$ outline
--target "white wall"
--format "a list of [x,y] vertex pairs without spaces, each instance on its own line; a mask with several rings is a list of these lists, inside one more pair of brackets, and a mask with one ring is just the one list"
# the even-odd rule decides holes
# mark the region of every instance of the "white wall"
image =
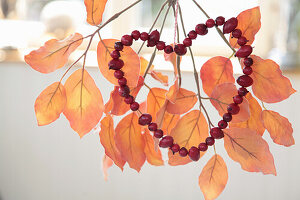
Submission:
[[[170,199],[174,200],[185,199],[204,199],[198,185],[198,177],[204,164],[210,157],[212,152],[207,153],[199,162],[179,167],[153,167],[148,164],[144,166],[139,174],[126,166],[123,174],[116,166],[109,170],[109,181],[105,183],[101,170],[101,163],[103,151],[97,134],[89,134],[80,140],[78,135],[71,129],[63,116],[53,124],[43,127],[38,127],[36,121],[33,107],[35,99],[42,90],[53,82],[58,80],[63,72],[62,70],[50,75],[39,74],[23,64],[16,64],[0,63],[0,70],[0,178],[0,200],[89,200],[110,199],[137,200]],[[241,170],[240,166],[229,158],[223,148],[223,142],[218,141],[217,150],[224,158],[228,166],[229,174],[229,180],[226,188],[219,199],[224,200],[295,200],[300,199],[299,181],[300,175],[299,145],[287,148],[271,143],[270,138],[266,132],[264,137],[270,142],[270,149],[274,156],[277,169],[277,177],[270,175],[265,176],[259,173],[249,173]],[[283,115],[289,118],[294,127],[294,136],[297,144],[300,139],[299,134],[300,127],[299,118],[300,108],[299,104],[300,98],[299,94],[294,94],[290,99],[275,106],[267,106],[278,111]],[[101,89],[103,96],[107,100],[111,86],[101,77],[98,68],[89,68],[88,70],[96,80]],[[183,73],[183,86],[192,90],[194,88],[193,83],[192,73]],[[296,90],[300,91],[300,76],[288,74],[291,79]],[[215,114],[214,123],[218,119]]]

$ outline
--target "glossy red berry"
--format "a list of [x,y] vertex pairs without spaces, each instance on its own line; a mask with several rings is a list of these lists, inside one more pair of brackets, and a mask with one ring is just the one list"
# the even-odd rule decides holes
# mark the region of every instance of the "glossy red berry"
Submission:
[[122,43],[120,42],[115,42],[114,46],[115,50],[120,51],[122,51],[124,47]]
[[156,46],[157,42],[153,40],[150,40],[150,38],[147,42],[147,47],[152,47]]
[[159,50],[164,50],[165,46],[165,42],[160,41],[156,44],[156,48]]
[[180,146],[177,144],[173,144],[171,148],[171,149],[173,153],[173,154],[179,151],[180,150]]
[[190,47],[192,44],[192,40],[189,38],[185,38],[183,41],[183,45],[187,47]]
[[242,87],[238,89],[238,94],[241,96],[246,96],[248,92],[248,90],[246,88]]
[[168,46],[165,46],[164,52],[167,54],[169,54],[173,52],[173,47],[170,45],[166,45]]
[[207,28],[208,27],[204,24],[198,24],[197,26],[196,24],[195,30],[197,34],[202,35],[206,35],[208,31]]
[[225,23],[225,18],[221,16],[217,17],[215,21],[216,25],[221,26]]
[[218,127],[221,129],[225,129],[228,125],[228,123],[224,120],[220,120],[218,123]]
[[187,52],[187,48],[182,44],[178,44],[176,45],[175,46],[174,51],[177,55],[181,56],[186,54]]
[[209,28],[211,28],[215,26],[215,21],[212,19],[208,19],[206,22],[206,26]]
[[139,39],[141,34],[140,33],[138,30],[134,30],[131,34],[132,38],[136,40],[138,40]]
[[120,79],[118,79],[118,84],[121,86],[125,86],[127,83],[127,79],[124,77]]
[[157,42],[159,41],[160,37],[160,33],[156,30],[155,30],[151,32],[149,36],[149,40],[151,40]]
[[122,35],[121,41],[123,45],[127,46],[131,46],[133,42],[133,39],[131,35],[124,35],[123,37]]
[[198,161],[200,158],[200,152],[198,148],[193,146],[190,148],[190,149],[188,154],[191,160],[196,161]]
[[216,140],[212,137],[207,137],[205,141],[208,146],[210,146],[214,145],[215,141]]
[[119,79],[123,78],[124,74],[124,72],[120,70],[116,70],[114,73],[114,77],[118,79]]
[[237,104],[241,104],[243,101],[243,97],[239,95],[237,95],[233,97],[233,102]]
[[196,39],[197,37],[197,32],[193,31],[191,31],[188,33],[188,37],[191,39]]
[[152,116],[149,114],[142,114],[139,118],[138,123],[143,126],[148,125],[150,124],[152,120]]
[[230,103],[227,107],[228,114],[229,113],[233,115],[235,115],[239,113],[240,109],[240,108],[237,104],[233,103],[231,105]]
[[206,143],[201,143],[198,145],[198,149],[201,151],[205,151],[209,148],[208,147]]
[[253,84],[253,80],[250,76],[246,75],[241,75],[243,76],[238,77],[237,82],[240,86],[244,87],[248,87],[252,85]]
[[240,38],[239,37],[237,41],[238,45],[243,46],[249,41],[244,37],[242,35]]
[[124,97],[128,97],[130,92],[130,91],[129,87],[125,85],[126,86],[122,86],[118,88],[120,89],[118,91],[120,96]]
[[220,139],[224,137],[224,133],[223,132],[220,128],[216,127],[212,128],[210,131],[210,135],[215,139]]
[[134,101],[131,105],[130,103],[130,109],[133,111],[137,111],[139,108],[139,103],[135,102]]
[[164,137],[160,140],[159,145],[161,148],[168,148],[172,146],[174,141],[173,139],[174,138],[170,136],[166,136]]
[[157,123],[152,123],[154,122],[151,123],[148,125],[148,129],[151,131],[156,131],[158,127]]
[[223,114],[223,120],[227,122],[230,122],[232,119],[232,115],[230,113],[227,113]]
[[243,69],[243,73],[246,75],[251,75],[253,71],[251,67],[246,67]]
[[109,69],[118,70],[120,70],[124,65],[124,64],[123,60],[119,59],[113,59],[108,63]]
[[143,41],[145,41],[149,39],[149,34],[145,32],[142,32],[140,36],[140,39]]
[[160,129],[156,129],[158,130],[154,131],[154,136],[155,138],[159,138],[163,137],[163,131]]
[[242,31],[240,29],[236,29],[232,31],[232,37],[236,38],[240,38],[242,35]]
[[120,57],[120,52],[116,50],[115,50],[111,52],[110,56],[114,59],[116,59]]
[[179,151],[179,155],[182,157],[186,157],[188,154],[188,150],[184,147],[182,147]]
[[240,58],[245,58],[247,57],[252,53],[253,49],[250,45],[246,45],[242,46],[236,53],[235,56],[239,57]]
[[245,58],[243,62],[246,67],[251,67],[253,64],[253,59],[249,57],[247,58]]
[[134,101],[134,97],[130,95],[129,96],[124,98],[124,102],[127,104],[132,104]]
[[233,17],[226,21],[223,27],[223,33],[225,34],[230,33],[237,27],[238,23],[238,22],[237,18]]

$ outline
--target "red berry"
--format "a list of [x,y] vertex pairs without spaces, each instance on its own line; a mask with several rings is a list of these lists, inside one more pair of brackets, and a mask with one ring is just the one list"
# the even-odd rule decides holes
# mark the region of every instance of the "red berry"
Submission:
[[226,21],[223,27],[223,33],[225,34],[230,33],[237,27],[238,23],[238,22],[237,18],[233,17]]
[[148,129],[151,131],[156,131],[158,127],[157,123],[151,123],[148,125]]
[[142,32],[140,36],[140,39],[143,41],[145,41],[149,39],[149,34],[145,32]]
[[124,98],[124,102],[127,104],[132,104],[134,101],[134,97],[130,95],[129,96]]
[[150,40],[150,38],[147,43],[147,47],[154,47],[157,43],[158,42],[154,40]]
[[193,146],[190,148],[190,149],[188,154],[191,160],[196,161],[198,161],[200,158],[200,152],[198,148]]
[[110,53],[112,54],[110,54],[113,59],[116,59],[120,57],[120,52],[116,50],[115,50]]
[[123,45],[127,46],[131,46],[133,42],[133,39],[131,35],[124,35],[123,37],[122,35],[121,41]]
[[130,91],[129,87],[125,85],[126,86],[122,86],[118,88],[120,89],[118,91],[120,96],[124,97],[128,97],[130,92]]
[[159,145],[161,148],[168,148],[172,146],[174,141],[173,139],[174,138],[170,136],[166,136],[164,137],[160,140]]
[[132,35],[133,39],[138,40],[139,39],[141,34],[140,33],[138,30],[134,30],[131,34],[131,37]]
[[163,137],[163,131],[161,129],[157,129],[154,133],[154,137],[159,138]]
[[247,57],[252,53],[253,49],[250,45],[244,45],[246,46],[242,46],[236,53],[235,56],[242,58],[246,58]]
[[173,47],[170,45],[166,45],[168,46],[165,46],[164,52],[167,54],[169,54],[173,52]]
[[121,86],[125,86],[127,83],[127,79],[124,77],[118,80],[118,84]]
[[165,42],[160,41],[156,44],[156,48],[159,50],[164,50],[165,46]]
[[243,69],[243,73],[246,75],[251,75],[253,71],[251,67],[246,67]]
[[130,109],[133,111],[137,111],[139,108],[139,103],[135,102],[134,101],[131,105],[130,103]]
[[232,36],[235,38],[240,38],[242,35],[242,31],[240,29],[236,29],[232,31]]
[[118,79],[119,79],[123,78],[124,74],[124,72],[120,70],[116,70],[114,73],[114,77]]
[[187,48],[182,44],[178,44],[176,45],[175,46],[174,51],[177,55],[181,56],[186,54],[187,50]]
[[231,105],[230,103],[227,107],[228,114],[229,113],[233,115],[235,115],[239,113],[240,109],[240,108],[237,104],[233,103]]
[[120,70],[124,65],[124,64],[123,60],[119,59],[113,59],[108,63],[109,69],[118,70]]
[[179,151],[179,155],[182,157],[186,157],[188,154],[188,150],[184,147],[182,147]]
[[198,149],[201,151],[205,151],[209,148],[208,147],[206,143],[201,143],[198,145]]
[[233,97],[233,102],[237,104],[241,104],[243,101],[243,97],[239,95],[237,95]]
[[183,41],[184,46],[189,47],[192,45],[192,40],[189,38],[185,38]]
[[188,37],[191,39],[196,39],[197,37],[197,33],[195,31],[191,31],[188,33]]
[[115,50],[120,51],[124,50],[123,49],[123,44],[120,42],[115,42],[114,46]]
[[216,140],[212,137],[207,137],[205,141],[208,146],[210,146],[214,145],[215,141]]
[[228,123],[224,120],[220,120],[218,123],[218,127],[221,129],[225,129],[228,125]]
[[223,132],[220,128],[216,127],[212,128],[210,131],[210,135],[215,139],[220,139],[224,137],[224,133]]
[[241,36],[242,37],[238,38],[237,42],[240,46],[244,46],[248,41],[245,37]]
[[248,91],[246,88],[242,87],[240,89],[239,87],[238,94],[241,96],[247,96],[245,95],[249,92]]
[[208,27],[204,24],[198,24],[195,28],[195,32],[196,30],[197,34],[202,35],[206,35],[208,31],[207,28]]
[[173,154],[179,151],[180,150],[180,146],[177,144],[173,144],[171,148],[171,149],[173,153]]
[[221,16],[217,17],[215,21],[216,25],[221,26],[225,23],[225,18]]
[[253,80],[250,76],[246,75],[241,75],[243,76],[238,77],[237,82],[240,86],[244,87],[248,87],[252,85],[253,84]]
[[160,33],[156,30],[155,30],[151,32],[149,36],[149,40],[154,40],[152,41],[158,42],[160,38]]
[[223,114],[223,120],[227,122],[230,122],[232,119],[232,115],[230,113],[227,113]]
[[246,67],[249,67],[253,65],[253,59],[249,57],[247,58],[245,58],[243,62]]
[[152,116],[149,114],[142,114],[139,118],[138,123],[143,126],[148,125],[150,124],[152,120]]
[[209,28],[211,28],[215,26],[215,21],[212,19],[208,19],[206,22],[206,26]]

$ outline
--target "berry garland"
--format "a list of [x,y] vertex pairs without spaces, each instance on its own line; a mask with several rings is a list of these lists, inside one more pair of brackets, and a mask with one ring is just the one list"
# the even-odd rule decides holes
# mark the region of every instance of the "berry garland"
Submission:
[[231,18],[225,22],[225,17],[220,16],[215,19],[208,19],[205,24],[199,24],[194,28],[196,29],[189,32],[188,37],[183,40],[183,44],[176,44],[174,48],[170,45],[166,45],[164,41],[160,41],[160,34],[157,30],[153,31],[149,34],[145,32],[140,33],[138,30],[133,31],[130,35],[126,35],[122,36],[121,41],[115,43],[114,48],[115,50],[110,53],[112,60],[108,63],[109,69],[115,70],[114,77],[118,79],[119,89],[119,95],[124,97],[124,102],[130,105],[130,109],[133,111],[139,110],[139,103],[135,101],[134,97],[130,95],[130,90],[127,84],[127,80],[124,76],[124,72],[121,70],[125,63],[120,58],[120,51],[122,51],[124,46],[131,46],[133,43],[133,39],[136,40],[140,39],[143,41],[147,41],[147,47],[155,47],[159,50],[163,50],[167,54],[174,52],[181,57],[187,53],[187,47],[192,46],[192,40],[196,39],[198,35],[206,35],[208,32],[208,28],[211,28],[215,26],[223,26],[223,33],[226,34],[232,33],[232,37],[237,38],[237,42],[241,47],[235,54],[236,57],[245,59],[243,61],[245,66],[243,70],[244,75],[238,77],[237,82],[241,87],[238,90],[238,94],[233,97],[233,103],[229,104],[227,108],[227,113],[223,114],[223,119],[218,122],[218,127],[214,127],[210,131],[211,136],[206,138],[205,142],[200,143],[198,147],[192,146],[188,151],[185,147],[181,147],[174,142],[173,136],[164,136],[163,130],[159,129],[157,123],[152,122],[152,116],[149,114],[142,114],[139,118],[138,123],[142,126],[148,125],[148,129],[153,132],[154,137],[160,139],[159,144],[160,148],[170,148],[174,154],[178,152],[180,156],[185,157],[189,155],[190,159],[194,161],[198,161],[200,157],[200,151],[206,151],[208,147],[214,145],[216,139],[220,139],[224,137],[223,129],[227,127],[229,122],[232,120],[232,115],[238,114],[240,110],[239,104],[243,103],[243,98],[248,92],[247,88],[253,84],[253,79],[249,76],[252,72],[253,59],[249,57],[252,52],[252,47],[245,44],[249,41],[242,35],[242,30],[236,28],[238,24],[237,18]]

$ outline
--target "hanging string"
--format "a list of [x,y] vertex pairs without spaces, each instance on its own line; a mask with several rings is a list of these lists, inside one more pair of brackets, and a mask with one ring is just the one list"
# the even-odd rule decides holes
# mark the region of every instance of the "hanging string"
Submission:
[[176,43],[177,25],[178,27],[178,8],[179,6],[178,1],[180,0],[176,0],[176,4],[175,15],[175,25],[174,29],[175,27],[174,34],[174,47]]

